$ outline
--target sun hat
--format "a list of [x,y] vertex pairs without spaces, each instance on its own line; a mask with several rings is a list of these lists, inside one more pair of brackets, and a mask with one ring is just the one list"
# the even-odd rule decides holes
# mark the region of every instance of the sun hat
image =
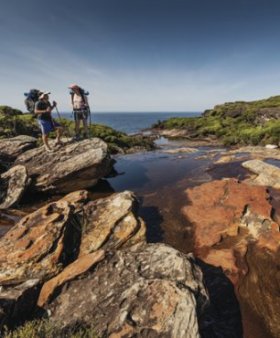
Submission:
[[71,84],[68,88],[72,89],[77,88],[78,88],[80,87],[76,84]]
[[51,94],[51,92],[43,92],[41,93],[40,94],[39,99],[42,99],[47,95]]

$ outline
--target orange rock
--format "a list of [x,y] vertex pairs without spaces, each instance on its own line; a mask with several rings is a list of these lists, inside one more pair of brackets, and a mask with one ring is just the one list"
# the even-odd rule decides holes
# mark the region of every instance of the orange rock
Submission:
[[99,250],[91,254],[89,254],[79,258],[71,264],[66,267],[62,272],[44,284],[41,290],[37,304],[37,305],[41,307],[46,304],[51,297],[56,291],[60,287],[67,282],[87,271],[104,258],[105,254],[103,250]]
[[249,185],[233,179],[210,182],[186,191],[189,203],[183,210],[184,214],[193,225],[195,248],[196,255],[208,264],[221,268],[234,285],[238,297],[242,304],[248,304],[249,308],[261,318],[273,337],[280,337],[279,315],[280,301],[277,296],[280,291],[280,287],[278,267],[279,263],[280,241],[279,225],[271,218],[272,212],[272,207],[269,201],[269,196],[266,187]]

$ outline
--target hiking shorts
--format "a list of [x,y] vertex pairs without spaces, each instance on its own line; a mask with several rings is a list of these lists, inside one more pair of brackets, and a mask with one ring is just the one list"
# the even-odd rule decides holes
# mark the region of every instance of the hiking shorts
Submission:
[[38,123],[41,129],[43,135],[46,135],[53,131],[57,128],[61,127],[61,125],[54,120],[48,120],[38,119]]
[[89,115],[88,109],[74,109],[74,119],[75,121],[79,120],[83,120],[85,119],[86,121]]

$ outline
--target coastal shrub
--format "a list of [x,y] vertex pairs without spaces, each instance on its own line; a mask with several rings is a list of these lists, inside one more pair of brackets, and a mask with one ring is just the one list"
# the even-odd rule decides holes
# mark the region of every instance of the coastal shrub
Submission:
[[[249,102],[238,101],[215,106],[214,109],[205,111],[202,116],[198,117],[187,118],[183,117],[173,118],[158,123],[157,126],[161,129],[186,129],[190,136],[194,135],[203,137],[208,135],[215,136],[219,139],[226,145],[233,145],[237,144],[252,145],[273,143],[277,145],[280,141],[280,120],[277,119],[278,115],[280,117],[280,96],[275,96],[267,99]],[[271,112],[269,108],[274,108]],[[277,111],[275,107],[279,108]]]

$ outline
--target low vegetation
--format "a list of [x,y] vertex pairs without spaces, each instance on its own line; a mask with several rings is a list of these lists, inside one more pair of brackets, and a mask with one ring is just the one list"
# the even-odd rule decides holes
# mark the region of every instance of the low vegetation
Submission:
[[225,145],[230,145],[241,144],[248,145],[267,144],[271,143],[278,144],[280,141],[280,96],[276,96],[268,99],[250,102],[240,102],[226,103],[222,105],[215,106],[214,109],[205,111],[203,115],[199,117],[185,118],[172,118],[162,122],[160,121],[152,127],[159,129],[185,129],[190,138],[213,136],[222,140]]
[[2,337],[5,338],[96,338],[98,337],[95,332],[94,328],[79,328],[68,330],[62,330],[54,326],[53,324],[46,320],[34,320],[27,323],[13,331],[5,330]]
[[[152,150],[154,147],[154,143],[150,138],[139,135],[127,135],[126,133],[118,131],[108,126],[97,124],[92,124],[90,127],[90,137],[98,137],[104,140],[108,145],[111,153],[128,152],[134,150],[141,149]],[[20,111],[7,106],[0,106],[0,138],[13,137],[19,135],[28,135],[36,137],[39,137],[41,133],[36,118],[31,114],[24,114]],[[63,118],[59,121],[65,128],[65,136],[71,139],[74,135],[74,122]]]

